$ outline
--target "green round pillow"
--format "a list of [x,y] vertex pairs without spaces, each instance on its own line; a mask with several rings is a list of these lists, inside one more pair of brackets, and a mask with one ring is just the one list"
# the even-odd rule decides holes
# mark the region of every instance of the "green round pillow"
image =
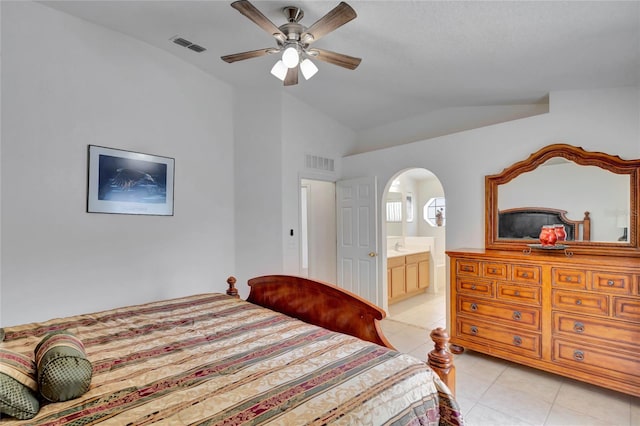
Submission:
[[46,399],[52,402],[61,402],[76,398],[86,393],[89,389],[92,377],[92,364],[87,358],[83,343],[74,334],[64,331],[49,334],[36,346],[35,353],[37,372],[37,382],[40,394]]
[[0,349],[0,413],[23,420],[33,418],[38,412],[40,407],[36,394],[37,387],[36,380],[36,369],[34,361],[30,358],[24,355],[7,350]]

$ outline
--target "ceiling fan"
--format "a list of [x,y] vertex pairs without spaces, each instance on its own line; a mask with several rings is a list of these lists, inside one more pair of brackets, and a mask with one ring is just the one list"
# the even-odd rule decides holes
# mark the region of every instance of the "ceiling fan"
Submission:
[[289,6],[284,8],[283,12],[288,22],[278,27],[264,15],[248,0],[237,0],[230,5],[275,38],[278,47],[261,49],[222,56],[221,59],[229,63],[282,52],[282,59],[278,61],[270,72],[283,81],[285,86],[298,84],[298,75],[300,70],[306,79],[311,78],[318,70],[310,59],[312,58],[353,70],[360,64],[361,59],[323,49],[311,48],[311,44],[355,18],[357,15],[353,8],[346,3],[342,2],[308,28],[299,23],[305,14],[299,7]]

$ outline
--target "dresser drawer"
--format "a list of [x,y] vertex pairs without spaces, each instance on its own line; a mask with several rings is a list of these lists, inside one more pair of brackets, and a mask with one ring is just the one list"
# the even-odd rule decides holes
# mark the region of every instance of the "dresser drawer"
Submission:
[[498,283],[497,296],[498,300],[512,301],[540,306],[541,304],[541,287],[529,287],[527,286]]
[[518,306],[470,298],[463,296],[458,296],[458,302],[457,311],[459,315],[468,315],[480,317],[484,320],[489,321],[493,320],[502,322],[512,326],[529,328],[537,331],[540,327],[540,310],[532,307]]
[[575,289],[586,289],[586,272],[582,270],[570,269],[552,268],[552,285],[558,287],[570,288]]
[[600,291],[611,293],[626,294],[631,294],[632,276],[625,274],[618,274],[603,272],[593,272],[591,280],[591,290]]
[[482,264],[482,275],[487,278],[502,279],[502,280],[507,279],[508,275],[508,265],[501,263],[490,263],[486,262]]
[[458,259],[456,262],[456,271],[457,275],[476,276],[480,276],[480,262],[476,261],[464,260]]
[[493,298],[494,296],[494,283],[490,281],[484,281],[476,279],[457,278],[457,292],[459,293],[479,296]]
[[569,367],[588,371],[605,377],[616,378],[625,382],[632,383],[636,386],[640,383],[640,359],[637,355],[637,353],[619,350],[614,351],[598,347],[582,345],[568,340],[553,339],[553,348],[552,359],[559,364],[565,365]]
[[512,281],[520,283],[538,285],[541,283],[541,269],[539,266],[517,265],[512,266],[513,273],[512,277]]
[[[640,321],[640,298],[613,297],[613,316],[616,318],[638,322]],[[640,340],[640,336],[636,339]]]
[[490,346],[500,347],[514,353],[518,353],[531,357],[541,358],[540,335],[533,333],[501,326],[496,324],[491,324],[464,318],[458,318],[457,323],[457,336],[463,338],[492,347]]
[[584,316],[553,312],[553,328],[554,334],[565,334],[570,338],[583,337],[605,341],[607,345],[614,344],[629,346],[637,345],[636,350],[640,349],[640,325],[625,322],[606,319],[601,319]]
[[608,296],[597,294],[576,292],[560,290],[553,290],[552,295],[552,306],[554,309],[567,310],[575,312],[597,314],[607,316],[609,311],[608,304]]

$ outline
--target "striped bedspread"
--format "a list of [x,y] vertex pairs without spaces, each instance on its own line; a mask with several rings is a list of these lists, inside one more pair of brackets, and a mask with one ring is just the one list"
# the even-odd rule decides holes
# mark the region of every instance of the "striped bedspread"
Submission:
[[56,403],[43,403],[37,416],[25,422],[3,417],[1,424],[69,425],[145,425],[154,423],[172,425],[315,425],[330,424],[353,425],[400,425],[463,424],[457,404],[435,374],[420,360],[355,338],[316,327],[250,303],[220,294],[199,295],[7,328],[5,338],[0,347],[31,355],[37,344],[47,333],[58,330],[69,330],[82,340],[94,369],[90,390],[78,399]]

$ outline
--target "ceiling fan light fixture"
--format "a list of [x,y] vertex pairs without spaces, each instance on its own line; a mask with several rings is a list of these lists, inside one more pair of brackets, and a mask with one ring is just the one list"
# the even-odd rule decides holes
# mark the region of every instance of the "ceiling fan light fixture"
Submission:
[[300,57],[297,48],[293,46],[288,46],[284,51],[282,57],[282,61],[287,68],[292,68],[296,67],[299,63]]
[[318,72],[318,68],[317,67],[311,60],[307,58],[302,61],[300,65],[300,69],[305,79],[308,80],[312,77]]
[[271,70],[271,74],[282,81],[284,81],[288,71],[288,69],[285,65],[282,60],[278,60],[272,68]]
[[311,43],[315,42],[357,17],[356,11],[344,1],[342,1],[308,28],[298,22],[303,18],[304,14],[300,7],[288,6],[283,9],[287,23],[277,26],[253,5],[250,0],[236,0],[231,3],[231,7],[235,9],[270,35],[274,37],[277,43],[277,47],[260,49],[221,56],[222,61],[230,63],[277,53],[281,54],[280,60],[272,67],[271,74],[282,81],[286,87],[299,84],[299,76],[301,72],[306,80],[311,79],[318,71],[317,66],[308,59],[315,59],[352,70],[360,64],[362,59],[326,50],[309,48]]

